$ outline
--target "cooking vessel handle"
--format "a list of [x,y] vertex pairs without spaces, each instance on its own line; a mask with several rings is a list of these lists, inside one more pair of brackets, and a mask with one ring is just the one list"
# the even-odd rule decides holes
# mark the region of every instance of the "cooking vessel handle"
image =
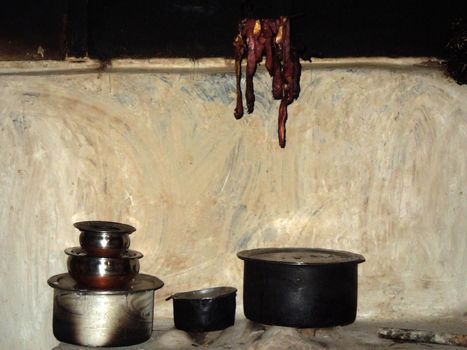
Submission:
[[164,300],[168,301],[173,298],[173,295],[171,295]]

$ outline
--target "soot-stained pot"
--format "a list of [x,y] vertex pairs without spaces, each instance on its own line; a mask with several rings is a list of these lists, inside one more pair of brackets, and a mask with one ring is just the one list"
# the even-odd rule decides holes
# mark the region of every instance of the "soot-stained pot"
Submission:
[[240,259],[244,260],[244,284],[243,295],[244,313],[247,318],[253,321],[266,324],[302,328],[313,328],[330,327],[353,323],[356,317],[357,303],[357,265],[365,261],[363,256],[349,252],[324,249],[306,248],[265,248],[242,251],[237,254]]
[[74,226],[81,231],[79,238],[81,247],[91,256],[100,257],[117,257],[128,249],[130,245],[130,240],[129,235],[136,230],[134,227],[126,224],[104,221],[85,221],[75,223]]
[[221,330],[233,325],[235,321],[236,295],[237,289],[232,287],[216,287],[193,291],[176,293],[165,300],[173,299],[174,322],[177,329],[192,332],[203,332]]
[[97,347],[126,346],[140,343],[146,341],[151,337],[153,321],[154,297],[154,291],[162,287],[164,283],[156,277],[140,273],[130,284],[127,288],[120,290],[93,290],[80,287],[68,273],[52,276],[47,282],[54,289],[53,322],[53,332],[56,339],[62,342],[80,345]]
[[139,259],[144,256],[140,252],[129,250],[123,253],[118,257],[109,258],[88,256],[87,252],[80,247],[66,248],[65,252],[68,256],[67,265],[69,274],[81,285],[92,288],[105,289],[124,288],[138,273],[140,268]]

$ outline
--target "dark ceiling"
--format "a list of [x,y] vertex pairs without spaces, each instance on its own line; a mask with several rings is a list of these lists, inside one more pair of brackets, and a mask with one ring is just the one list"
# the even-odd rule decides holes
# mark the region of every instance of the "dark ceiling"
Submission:
[[203,0],[37,0],[33,1],[11,0],[0,5],[0,59],[62,59],[66,56],[86,56],[104,59],[119,57],[232,57],[232,42],[239,20],[244,17],[266,18],[286,15],[292,18],[292,43],[299,51],[302,57],[387,56],[433,56],[443,58],[446,54],[445,47],[453,33],[453,25],[461,18],[465,18],[465,1],[450,1],[436,2],[408,0],[404,1],[310,0]]

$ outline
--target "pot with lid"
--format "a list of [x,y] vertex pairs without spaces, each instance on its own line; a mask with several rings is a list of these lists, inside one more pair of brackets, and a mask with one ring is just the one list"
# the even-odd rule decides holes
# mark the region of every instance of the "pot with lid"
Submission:
[[139,260],[143,255],[139,252],[131,250],[121,253],[119,257],[107,257],[93,256],[80,247],[66,248],[64,252],[68,255],[67,266],[69,274],[80,284],[87,287],[108,289],[125,287],[139,272],[140,267]]
[[81,287],[68,273],[52,276],[47,282],[54,290],[53,317],[53,332],[56,339],[63,342],[85,346],[100,347],[127,346],[143,342],[149,339],[152,333],[154,302],[154,291],[162,287],[164,283],[156,277],[144,274],[138,274],[126,288],[107,290]]
[[338,326],[353,323],[356,317],[357,301],[357,265],[365,261],[363,256],[349,252],[325,249],[309,248],[266,248],[241,251],[236,255],[244,261],[244,279],[243,300],[245,317],[253,321],[266,324],[302,328],[317,328]]
[[77,229],[81,231],[79,238],[80,245],[88,254],[97,257],[117,257],[128,249],[130,244],[130,240],[129,235],[136,230],[134,227],[129,225],[120,223],[103,221],[83,221],[73,224]]

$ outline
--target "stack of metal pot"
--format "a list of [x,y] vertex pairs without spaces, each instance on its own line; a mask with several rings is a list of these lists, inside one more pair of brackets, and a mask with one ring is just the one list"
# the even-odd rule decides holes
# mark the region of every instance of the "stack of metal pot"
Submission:
[[138,260],[144,256],[138,251],[128,250],[130,243],[129,235],[136,230],[134,227],[125,224],[96,221],[77,222],[73,225],[81,231],[79,239],[81,247],[66,248],[65,252],[68,256],[67,264],[68,272],[80,286],[85,287],[101,289],[107,289],[124,288],[132,281],[139,272],[140,265]]
[[88,346],[124,346],[140,343],[150,338],[152,331],[154,299],[154,291],[162,287],[164,283],[156,277],[139,273],[140,266],[139,261],[143,256],[140,252],[129,250],[130,240],[129,235],[135,231],[134,227],[121,223],[101,221],[86,221],[73,224],[80,230],[80,246],[64,249],[68,257],[67,263],[68,273],[53,276],[48,281],[49,285],[54,288],[54,306],[53,329],[55,337],[59,340],[69,343]]

